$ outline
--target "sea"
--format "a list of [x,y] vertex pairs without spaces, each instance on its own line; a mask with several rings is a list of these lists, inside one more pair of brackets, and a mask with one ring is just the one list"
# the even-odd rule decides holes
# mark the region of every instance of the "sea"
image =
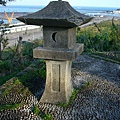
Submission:
[[[91,16],[115,16],[120,17],[120,12],[119,14],[115,14],[112,12],[118,9],[120,9],[120,8],[110,7],[92,7],[78,6],[74,6],[72,7],[78,11],[78,12]],[[40,10],[46,6],[10,6],[6,5],[8,6],[0,6],[0,12],[5,12],[3,11],[8,12],[27,12],[32,13],[37,11]],[[16,20],[13,21],[14,23],[19,21]],[[7,22],[7,20],[4,21]],[[1,17],[0,19],[2,19]]]

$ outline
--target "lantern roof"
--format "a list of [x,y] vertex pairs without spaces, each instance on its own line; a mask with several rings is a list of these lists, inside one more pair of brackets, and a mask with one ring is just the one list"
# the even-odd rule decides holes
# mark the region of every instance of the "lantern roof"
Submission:
[[82,14],[77,11],[72,7],[71,6],[68,2],[59,0],[57,1],[52,1],[44,8],[34,13],[26,15],[27,16],[22,16],[18,18],[17,19],[27,24],[32,25],[40,25],[52,27],[74,27],[79,26],[88,22],[92,19],[92,18],[86,15]]

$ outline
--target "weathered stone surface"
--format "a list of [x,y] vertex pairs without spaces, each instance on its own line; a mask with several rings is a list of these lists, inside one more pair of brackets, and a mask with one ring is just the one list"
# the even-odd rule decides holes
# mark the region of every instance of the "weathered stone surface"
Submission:
[[51,2],[43,9],[31,14],[17,18],[19,20],[27,24],[34,25],[52,26],[57,27],[55,26],[64,27],[75,27],[82,24],[89,22],[92,18],[83,14],[82,14],[78,12],[74,9],[72,8],[68,2],[64,1],[53,1]]
[[43,27],[43,34],[44,38],[43,45],[45,48],[69,48],[69,49],[73,47],[74,45],[75,47],[76,41],[76,28],[69,28],[71,29],[66,28],[50,27]]
[[72,61],[51,61],[47,60],[46,63],[47,70],[47,74],[45,90],[41,99],[40,98],[40,102],[47,103],[57,103],[59,102],[68,103],[70,97],[72,93],[73,87],[72,89],[71,73],[71,67]]
[[45,90],[43,95],[40,101],[42,102],[53,103],[61,102],[68,103],[70,97],[72,93],[71,74],[71,64],[74,59],[81,53],[83,52],[83,49],[84,45],[82,44],[76,44],[76,26],[81,25],[91,20],[91,17],[85,15],[78,12],[74,9],[71,7],[69,3],[64,1],[59,0],[57,1],[53,1],[48,4],[45,8],[39,11],[32,14],[26,15],[28,16],[19,17],[18,20],[19,20],[26,23],[27,24],[39,25],[43,25],[43,39],[44,37],[43,47],[39,47],[34,49],[33,52],[33,57],[36,58],[40,58],[47,59],[46,65],[47,67],[47,77]]
[[33,50],[33,54],[34,58],[41,58],[45,59],[58,60],[73,60],[77,57],[83,52],[84,46],[83,44],[76,44],[74,48],[72,49],[65,49],[59,48],[61,49],[52,48],[48,48],[38,47]]

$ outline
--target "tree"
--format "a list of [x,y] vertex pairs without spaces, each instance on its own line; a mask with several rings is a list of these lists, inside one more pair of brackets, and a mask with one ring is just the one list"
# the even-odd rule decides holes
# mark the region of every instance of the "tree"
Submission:
[[16,0],[0,0],[0,4],[5,6],[7,2],[8,1],[14,1]]

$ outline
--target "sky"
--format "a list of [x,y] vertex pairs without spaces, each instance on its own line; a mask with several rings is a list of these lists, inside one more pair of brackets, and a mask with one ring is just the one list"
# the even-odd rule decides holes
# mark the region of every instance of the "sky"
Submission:
[[[116,7],[120,8],[120,0],[65,0],[63,1],[68,1],[69,2],[71,6],[91,6],[94,7],[92,6],[99,7]],[[17,1],[9,2],[8,1],[7,5],[26,5],[39,6],[43,5],[44,6],[49,5],[47,4],[51,1],[58,1],[56,0],[15,0]]]

